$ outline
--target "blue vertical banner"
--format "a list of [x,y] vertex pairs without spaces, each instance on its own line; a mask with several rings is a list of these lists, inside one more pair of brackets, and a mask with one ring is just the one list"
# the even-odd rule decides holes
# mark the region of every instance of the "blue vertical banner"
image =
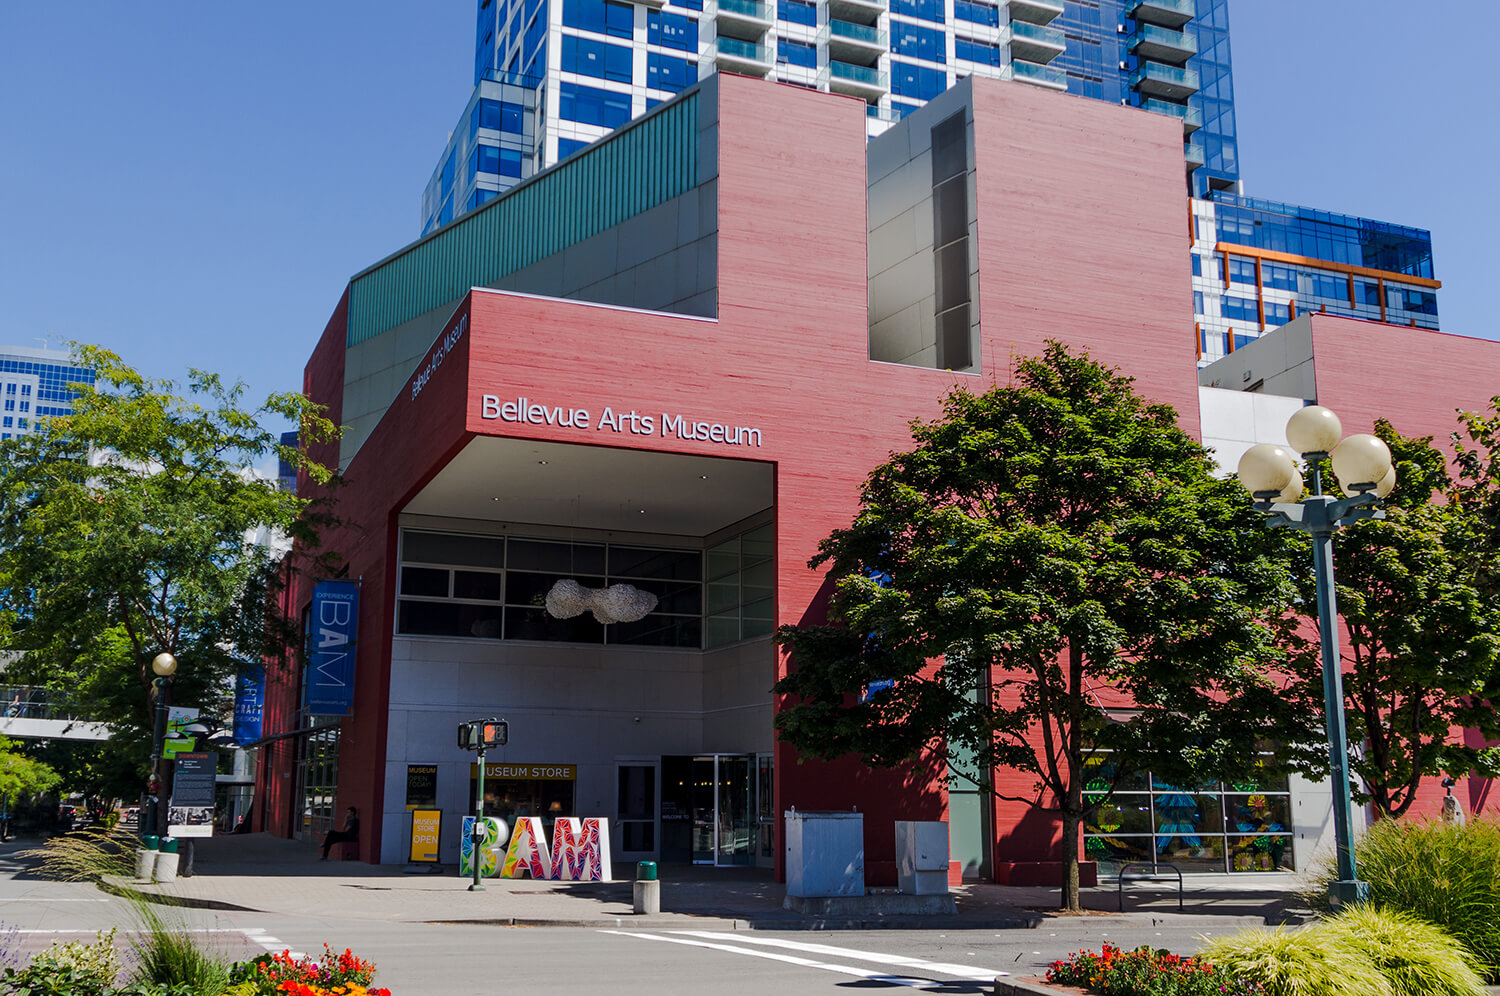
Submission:
[[265,686],[263,669],[256,669],[238,676],[236,683],[233,732],[235,742],[242,745],[261,739]]
[[359,583],[355,581],[321,581],[314,587],[308,626],[308,665],[304,689],[304,708],[308,715],[345,716],[351,714],[358,613]]

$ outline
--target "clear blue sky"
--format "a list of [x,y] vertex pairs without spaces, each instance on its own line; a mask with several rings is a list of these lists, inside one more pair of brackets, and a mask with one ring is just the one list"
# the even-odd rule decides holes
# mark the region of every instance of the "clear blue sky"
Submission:
[[[0,2],[0,344],[31,345],[75,339],[106,345],[151,376],[178,378],[192,365],[246,381],[253,395],[300,389],[303,364],[350,275],[418,235],[420,192],[471,89],[474,4],[469,0],[275,0],[246,4],[83,0],[71,3]],[[1500,35],[1500,5],[1462,0],[1425,5],[1391,0],[1235,0],[1231,17],[1240,149],[1246,193],[1431,229],[1445,331],[1500,336],[1483,298],[1494,245],[1484,234],[1500,215],[1500,196],[1492,175],[1498,149],[1493,39]]]

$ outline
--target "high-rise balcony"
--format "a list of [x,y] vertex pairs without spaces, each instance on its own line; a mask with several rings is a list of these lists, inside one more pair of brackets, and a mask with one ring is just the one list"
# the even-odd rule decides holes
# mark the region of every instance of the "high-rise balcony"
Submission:
[[1205,150],[1203,145],[1198,143],[1188,143],[1185,147],[1185,158],[1190,168],[1196,168],[1205,164]]
[[1194,0],[1136,0],[1127,6],[1128,15],[1140,23],[1157,25],[1173,29],[1180,29],[1195,17],[1196,9]]
[[1197,36],[1192,32],[1174,30],[1148,24],[1140,24],[1129,40],[1129,51],[1141,58],[1179,64],[1185,62],[1197,53]]
[[827,45],[830,59],[861,65],[873,65],[888,49],[888,33],[873,26],[833,19],[819,32],[818,43]]
[[770,49],[762,44],[721,36],[716,40],[717,63],[732,71],[750,75],[763,76],[771,69],[774,62]]
[[1144,109],[1177,117],[1182,120],[1184,128],[1184,134],[1191,134],[1203,126],[1202,110],[1182,104],[1153,99],[1142,100],[1141,105]]
[[1049,23],[1064,13],[1063,3],[1058,0],[1009,0],[1009,21],[1014,22],[1019,21],[1042,25]]
[[888,11],[888,0],[829,0],[828,6],[830,18],[856,24],[874,26],[878,21],[880,16]]
[[819,75],[817,81],[820,89],[825,86],[832,92],[841,93],[862,97],[872,104],[878,102],[889,90],[888,74],[871,67],[830,60],[829,64]]
[[1196,71],[1152,62],[1145,62],[1131,74],[1130,87],[1145,95],[1179,101],[1188,98],[1199,90],[1199,75]]
[[730,37],[750,41],[760,41],[774,25],[775,14],[770,4],[759,0],[719,0],[715,17],[717,34],[721,37]]
[[1009,45],[1012,58],[1038,64],[1048,64],[1064,51],[1066,46],[1065,34],[1061,28],[1045,25],[1039,25],[1027,22],[1014,21],[1002,28],[1000,42]]
[[1004,80],[1013,80],[1056,90],[1067,90],[1067,73],[1061,69],[1051,66],[1013,60],[1010,64],[1001,68],[1000,78]]

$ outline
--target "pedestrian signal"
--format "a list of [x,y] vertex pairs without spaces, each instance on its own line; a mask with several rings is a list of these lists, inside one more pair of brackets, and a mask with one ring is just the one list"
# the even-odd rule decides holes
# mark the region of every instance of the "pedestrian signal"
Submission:
[[479,751],[506,745],[508,741],[508,723],[503,720],[492,719],[458,724],[458,746],[462,749]]

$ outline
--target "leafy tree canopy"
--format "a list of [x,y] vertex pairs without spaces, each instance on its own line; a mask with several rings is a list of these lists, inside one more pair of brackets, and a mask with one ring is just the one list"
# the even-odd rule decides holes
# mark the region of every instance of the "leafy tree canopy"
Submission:
[[[175,383],[145,378],[110,351],[82,345],[75,361],[96,373],[97,383],[81,386],[70,415],[39,419],[34,433],[0,442],[0,647],[16,655],[5,667],[9,681],[42,684],[64,691],[83,712],[112,725],[126,746],[149,737],[150,660],[165,650],[179,659],[174,702],[210,706],[227,694],[230,675],[280,653],[290,639],[291,625],[275,613],[279,554],[292,539],[315,547],[321,509],[252,471],[254,462],[278,456],[322,484],[333,483],[334,472],[305,457],[305,444],[335,438],[338,430],[317,406],[298,394],[274,394],[253,410],[243,405],[243,384],[226,385],[217,375],[192,370],[182,397]],[[284,445],[267,423],[274,419],[298,425],[304,450]]]
[[[1178,427],[1174,410],[1138,398],[1129,379],[1053,342],[1041,357],[1020,362],[1010,384],[978,394],[956,389],[937,422],[913,424],[914,450],[896,455],[869,475],[854,524],[827,537],[810,566],[830,568],[832,625],[779,630],[793,670],[775,689],[796,699],[776,720],[780,737],[815,758],[855,754],[872,764],[892,765],[933,752],[952,763],[1015,768],[1035,777],[1035,795],[1022,800],[1060,814],[1064,830],[1065,906],[1078,907],[1078,826],[1123,777],[1149,769],[1181,786],[1231,776],[1252,768],[1276,690],[1261,669],[1275,654],[1260,611],[1290,599],[1282,536],[1267,529],[1238,485],[1216,478],[1208,452]],[[887,680],[891,687],[860,699],[859,689]]]
[[58,785],[60,777],[51,767],[17,750],[17,743],[0,736],[0,800],[7,800],[12,804],[50,791]]
[[[1500,739],[1500,723],[1493,706],[1500,697],[1500,618],[1494,598],[1486,596],[1481,567],[1493,538],[1476,515],[1475,502],[1462,500],[1446,458],[1429,437],[1404,438],[1382,419],[1375,431],[1390,447],[1397,467],[1399,486],[1386,500],[1384,520],[1364,519],[1334,534],[1336,605],[1345,630],[1341,640],[1346,722],[1350,742],[1359,746],[1350,762],[1358,801],[1371,802],[1386,816],[1400,816],[1411,808],[1423,778],[1444,773],[1462,775],[1477,767],[1490,774],[1491,755],[1466,743],[1463,728],[1475,729],[1489,739]],[[1282,639],[1290,654],[1289,715],[1305,717],[1303,735],[1289,737],[1288,755],[1298,768],[1319,778],[1328,774],[1327,746],[1323,736],[1324,699],[1314,577],[1307,569],[1297,571],[1300,613],[1287,617]],[[1305,539],[1300,538],[1300,563],[1310,561]]]

